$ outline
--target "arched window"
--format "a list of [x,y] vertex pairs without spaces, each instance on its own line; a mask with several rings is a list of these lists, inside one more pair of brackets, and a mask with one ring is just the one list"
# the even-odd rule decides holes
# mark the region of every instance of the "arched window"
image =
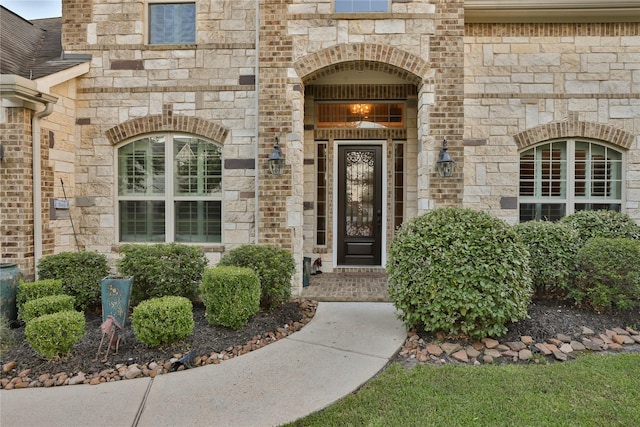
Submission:
[[554,221],[580,210],[621,210],[623,194],[623,182],[622,177],[623,153],[604,144],[576,139],[568,139],[549,142],[523,151],[520,155],[519,205],[521,222],[532,220],[549,220]]
[[222,238],[222,148],[218,145],[194,136],[167,133],[148,136],[129,142],[118,149],[118,186],[119,242],[181,242],[220,243]]

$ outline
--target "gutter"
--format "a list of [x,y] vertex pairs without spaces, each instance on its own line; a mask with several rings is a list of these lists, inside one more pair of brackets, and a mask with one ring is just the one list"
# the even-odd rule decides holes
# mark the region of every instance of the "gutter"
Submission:
[[[53,112],[54,106],[58,98],[38,90],[37,82],[15,75],[0,75],[0,93],[3,107],[18,108],[25,108],[36,111],[31,121],[32,133],[32,173],[33,213],[34,229],[33,233],[34,245],[34,268],[36,281],[37,279],[37,265],[42,256],[42,185],[41,144],[40,139],[41,133],[40,120]],[[45,105],[43,110],[37,111],[39,105]]]
[[636,0],[465,0],[464,6],[466,23],[585,23],[608,22],[637,22],[640,11],[640,3]]
[[42,235],[42,196],[41,155],[41,144],[40,139],[41,133],[40,120],[53,112],[54,102],[46,102],[44,110],[35,113],[32,119],[32,133],[33,155],[33,204],[34,210],[33,214],[34,218],[34,262],[35,280],[38,280],[38,272],[36,267],[43,254]]

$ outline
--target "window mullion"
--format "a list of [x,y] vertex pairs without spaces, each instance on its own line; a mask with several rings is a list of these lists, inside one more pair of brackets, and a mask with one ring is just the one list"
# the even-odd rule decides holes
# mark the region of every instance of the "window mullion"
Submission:
[[566,215],[574,214],[575,208],[575,140],[571,139],[567,140],[566,147],[567,164],[566,171],[566,177],[565,175],[567,189],[566,194]]
[[173,178],[175,174],[174,165],[174,159],[175,155],[174,150],[173,134],[168,134],[165,140],[165,151],[167,154],[165,157],[165,167],[166,171],[165,178],[165,186],[166,190],[165,199],[165,242],[171,242],[175,241],[175,214],[174,209],[175,205],[174,200],[175,195],[174,180]]

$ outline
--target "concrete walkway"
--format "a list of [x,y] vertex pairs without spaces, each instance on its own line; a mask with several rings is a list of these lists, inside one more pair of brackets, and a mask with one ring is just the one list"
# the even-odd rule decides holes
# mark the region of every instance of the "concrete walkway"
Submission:
[[300,331],[258,350],[222,363],[158,376],[154,379],[146,378],[107,383],[96,386],[84,385],[0,391],[0,423],[2,427],[25,426],[207,426],[212,425],[235,426],[275,426],[298,419],[327,406],[356,390],[382,369],[400,348],[406,337],[405,329],[395,315],[395,308],[389,303],[320,302],[313,320]]

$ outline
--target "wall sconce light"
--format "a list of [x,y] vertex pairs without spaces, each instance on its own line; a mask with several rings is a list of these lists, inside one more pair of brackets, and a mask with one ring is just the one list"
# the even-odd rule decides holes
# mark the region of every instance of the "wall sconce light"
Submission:
[[268,161],[271,174],[277,176],[282,175],[284,170],[285,158],[279,146],[279,138],[277,137],[275,138],[276,142],[273,149],[273,150],[269,156]]
[[455,164],[454,160],[452,158],[448,152],[448,148],[446,139],[443,139],[442,147],[439,153],[439,156],[437,162],[437,167],[440,177],[451,177],[453,173]]

